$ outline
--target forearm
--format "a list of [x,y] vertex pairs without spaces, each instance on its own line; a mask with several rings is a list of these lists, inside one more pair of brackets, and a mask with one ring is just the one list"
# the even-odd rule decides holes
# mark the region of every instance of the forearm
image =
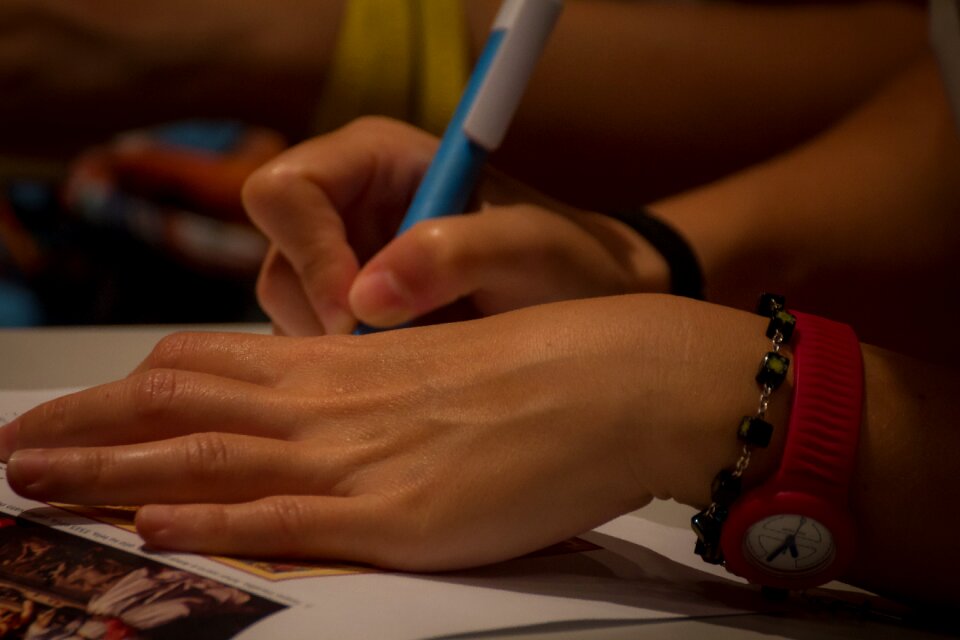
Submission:
[[858,528],[858,556],[848,578],[857,585],[898,598],[928,603],[957,605],[960,593],[955,577],[960,570],[960,556],[956,548],[956,535],[960,522],[955,506],[960,500],[959,464],[960,432],[957,428],[955,398],[960,379],[953,370],[942,369],[873,347],[863,347],[866,384],[865,413],[852,499],[853,512]]
[[691,242],[703,263],[709,299],[741,308],[750,307],[758,290],[784,291],[797,308],[853,323],[863,340],[938,358],[957,351],[959,342],[949,334],[931,344],[925,317],[956,312],[957,300],[943,292],[956,287],[957,244],[960,233],[960,146],[932,59],[900,77],[855,114],[802,148],[722,181],[654,205],[656,212],[676,226]]
[[[725,3],[573,1],[567,5],[534,76],[498,161],[505,169],[555,194],[592,209],[635,204],[698,184],[766,157],[815,133],[864,99],[888,77],[909,64],[923,49],[926,37],[923,11],[895,2],[770,7]],[[467,1],[474,49],[479,49],[499,0]]]

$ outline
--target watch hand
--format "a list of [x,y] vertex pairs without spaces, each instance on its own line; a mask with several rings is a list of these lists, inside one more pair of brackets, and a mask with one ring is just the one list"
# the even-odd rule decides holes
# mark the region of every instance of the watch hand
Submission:
[[804,525],[806,523],[807,519],[806,517],[801,517],[798,526],[793,535],[794,536],[798,535],[800,531]]
[[797,528],[792,537],[789,549],[791,555],[795,560],[799,555],[799,551],[796,545],[796,539],[799,535],[801,530],[804,526],[808,518],[802,516],[799,523]]
[[[785,539],[783,543],[767,556],[766,561],[771,562],[778,556],[788,549],[791,548],[795,549],[795,534],[790,534]],[[796,556],[791,550],[791,555]]]

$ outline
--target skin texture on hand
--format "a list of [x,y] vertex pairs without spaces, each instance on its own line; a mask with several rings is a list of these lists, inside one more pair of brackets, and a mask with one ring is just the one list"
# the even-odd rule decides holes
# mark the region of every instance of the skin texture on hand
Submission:
[[296,335],[349,332],[357,318],[373,326],[393,327],[466,298],[482,316],[530,305],[574,298],[665,289],[667,270],[658,254],[626,226],[604,216],[568,208],[492,172],[478,186],[475,208],[469,213],[421,222],[396,239],[393,235],[436,148],[437,139],[406,125],[384,119],[368,118],[289,150],[257,171],[244,186],[244,201],[252,221],[273,241],[258,282],[259,300],[281,334]]
[[[516,556],[582,532],[658,497],[704,504],[713,475],[737,459],[734,424],[755,407],[757,390],[751,375],[767,346],[762,318],[701,303],[661,296],[624,296],[541,306],[475,321],[393,331],[374,335],[298,338],[220,334],[180,334],[164,340],[129,378],[54,400],[0,429],[0,447],[8,458],[8,480],[19,494],[41,500],[94,504],[145,504],[135,522],[147,543],[160,548],[262,556],[338,558],[400,569],[435,570],[476,565]],[[719,344],[705,362],[704,347]]]

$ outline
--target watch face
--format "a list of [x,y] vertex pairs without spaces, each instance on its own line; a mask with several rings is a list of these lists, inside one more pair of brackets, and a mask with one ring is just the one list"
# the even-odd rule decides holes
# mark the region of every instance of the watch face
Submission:
[[820,571],[832,563],[835,555],[835,545],[830,531],[818,521],[812,518],[794,514],[779,514],[760,520],[747,530],[743,545],[745,557],[764,570],[774,573],[786,575],[796,575]]

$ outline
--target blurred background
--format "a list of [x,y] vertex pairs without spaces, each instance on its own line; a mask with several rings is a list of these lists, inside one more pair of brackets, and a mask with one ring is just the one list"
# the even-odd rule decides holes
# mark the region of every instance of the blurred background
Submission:
[[247,174],[290,144],[311,134],[334,44],[342,2],[335,0],[150,0],[133,4],[103,1],[3,0],[0,4],[0,326],[262,321],[252,290],[265,242],[244,218],[239,191]]
[[[251,171],[289,146],[368,112],[405,119],[438,134],[454,106],[474,55],[485,40],[498,0],[0,0],[0,326],[251,322],[265,319],[255,300],[254,285],[265,242],[246,220],[239,193]],[[597,211],[633,208],[763,160],[821,131],[867,97],[927,46],[924,0],[862,0],[741,2],[717,0],[570,0],[494,164],[553,196]]]

